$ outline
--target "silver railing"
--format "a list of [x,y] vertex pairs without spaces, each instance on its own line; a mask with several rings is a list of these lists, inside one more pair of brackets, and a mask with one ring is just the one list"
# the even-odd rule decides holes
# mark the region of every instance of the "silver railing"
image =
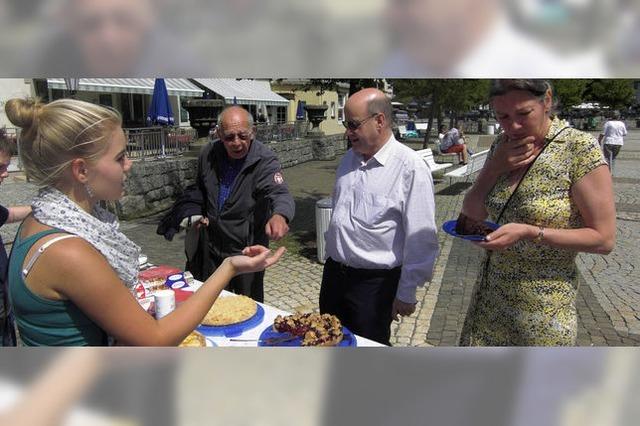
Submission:
[[310,123],[305,120],[300,120],[298,121],[274,124],[256,123],[256,139],[265,143],[274,142],[280,142],[286,140],[292,140],[304,138],[308,132]]
[[132,128],[124,129],[127,140],[127,155],[133,159],[159,159],[179,155],[188,150],[191,144],[197,137],[196,130],[190,127],[161,127]]

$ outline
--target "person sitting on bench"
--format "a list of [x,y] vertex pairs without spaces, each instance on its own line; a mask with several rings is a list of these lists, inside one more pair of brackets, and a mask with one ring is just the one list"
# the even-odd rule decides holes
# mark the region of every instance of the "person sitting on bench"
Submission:
[[468,159],[469,153],[465,141],[463,132],[459,130],[457,125],[445,133],[441,143],[441,152],[446,153],[458,153],[458,158],[461,164],[465,165],[468,163]]

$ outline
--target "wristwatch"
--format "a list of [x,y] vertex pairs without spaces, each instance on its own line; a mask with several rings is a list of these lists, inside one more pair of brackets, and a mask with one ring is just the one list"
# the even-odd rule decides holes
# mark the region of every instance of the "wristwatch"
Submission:
[[542,242],[544,237],[544,232],[545,228],[541,226],[539,226],[539,230],[537,235],[533,240],[534,243],[538,244]]

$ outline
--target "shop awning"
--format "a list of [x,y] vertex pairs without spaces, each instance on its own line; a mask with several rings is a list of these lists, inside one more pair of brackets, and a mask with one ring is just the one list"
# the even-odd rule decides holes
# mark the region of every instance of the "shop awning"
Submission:
[[224,98],[226,104],[234,104],[234,97],[236,103],[242,105],[262,105],[285,106],[289,106],[289,101],[271,90],[270,83],[264,80],[237,79],[229,78],[211,78],[207,79],[192,79],[197,83]]
[[[154,90],[155,78],[80,78],[78,91],[106,92],[107,93],[130,93],[147,94],[152,95]],[[165,81],[167,87],[167,91],[170,96],[201,97],[204,91],[187,79],[183,78],[166,78]],[[47,83],[49,88],[56,89],[68,90],[63,78],[48,78]]]

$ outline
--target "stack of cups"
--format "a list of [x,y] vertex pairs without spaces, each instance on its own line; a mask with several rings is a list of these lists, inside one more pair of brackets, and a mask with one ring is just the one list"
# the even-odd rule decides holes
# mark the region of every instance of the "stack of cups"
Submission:
[[158,290],[154,292],[155,315],[156,319],[160,319],[165,316],[172,312],[175,308],[176,304],[174,291],[169,289],[164,290]]
[[180,274],[175,274],[168,277],[167,276],[166,285],[169,287],[173,289],[179,289],[183,287],[187,286],[187,284],[184,277],[182,273],[178,273]]
[[184,281],[188,284],[186,285],[192,286],[194,283],[194,279],[193,275],[190,271],[186,271],[183,273]]

